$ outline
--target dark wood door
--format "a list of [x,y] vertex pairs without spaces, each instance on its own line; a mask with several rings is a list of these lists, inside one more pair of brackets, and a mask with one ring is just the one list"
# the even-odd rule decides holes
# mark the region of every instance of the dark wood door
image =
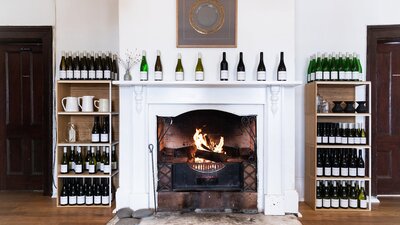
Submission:
[[1,182],[0,189],[7,190],[44,190],[45,163],[49,163],[47,159],[47,153],[46,149],[49,141],[48,119],[50,116],[48,112],[51,105],[47,98],[51,93],[45,71],[47,60],[44,58],[43,47],[41,43],[4,43],[0,45],[0,153],[2,161],[1,178]]

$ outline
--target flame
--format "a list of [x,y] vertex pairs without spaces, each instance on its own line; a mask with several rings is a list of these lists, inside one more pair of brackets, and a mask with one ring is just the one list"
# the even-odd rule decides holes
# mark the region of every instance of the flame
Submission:
[[212,140],[208,139],[207,134],[202,134],[202,129],[196,129],[196,131],[194,135],[193,134],[193,139],[197,149],[208,151],[212,151],[218,153],[222,153],[223,149],[224,141],[224,137],[220,137],[220,140],[218,144],[217,144]]

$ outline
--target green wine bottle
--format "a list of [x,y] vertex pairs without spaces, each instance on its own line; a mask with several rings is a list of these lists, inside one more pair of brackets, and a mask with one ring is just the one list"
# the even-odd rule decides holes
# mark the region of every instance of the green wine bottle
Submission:
[[142,53],[142,58],[140,68],[140,80],[143,81],[147,81],[148,79],[148,64],[146,58],[146,51],[143,50]]
[[364,185],[364,181],[360,181],[360,188],[358,198],[359,207],[362,209],[366,209],[368,207],[368,203],[367,201],[365,189]]
[[330,76],[331,64],[330,66],[331,60],[331,55],[328,56],[326,52],[323,57],[322,64],[323,77],[322,80],[324,81],[328,81],[330,80]]
[[352,79],[352,55],[348,53],[346,53],[344,68],[345,74],[345,80],[347,81],[351,81]]
[[338,63],[337,65],[339,73],[339,80],[342,81],[346,80],[345,68],[344,61],[342,53],[339,53]]
[[321,81],[323,78],[323,74],[322,61],[320,53],[317,53],[317,57],[315,69],[315,80],[317,81]]
[[204,71],[202,61],[202,57],[200,51],[198,54],[198,58],[195,70],[195,80],[198,81],[204,81]]
[[355,59],[356,57],[356,62],[358,70],[359,81],[364,81],[365,79],[363,73],[361,64],[360,59],[360,58],[359,54],[356,54]]
[[332,57],[331,61],[330,76],[330,80],[333,81],[337,81],[339,78],[339,76],[337,64],[338,63],[337,58],[337,54],[334,54]]
[[182,64],[182,58],[181,53],[178,53],[178,59],[177,64],[175,70],[175,80],[178,81],[183,81],[184,79],[184,70]]

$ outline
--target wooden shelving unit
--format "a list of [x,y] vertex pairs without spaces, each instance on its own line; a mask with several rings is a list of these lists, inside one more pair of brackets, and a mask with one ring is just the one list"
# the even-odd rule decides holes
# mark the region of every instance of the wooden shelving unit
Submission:
[[[60,193],[63,185],[63,179],[70,178],[104,178],[108,179],[110,199],[114,199],[112,185],[117,188],[119,183],[118,178],[119,173],[118,169],[106,174],[102,172],[98,172],[94,174],[90,174],[86,171],[80,174],[75,174],[73,171],[66,174],[60,174],[60,163],[62,159],[63,151],[63,147],[83,147],[82,156],[84,159],[87,153],[86,149],[91,146],[96,147],[104,147],[108,146],[110,150],[109,159],[111,164],[111,151],[113,146],[115,146],[118,163],[119,149],[119,90],[118,86],[113,85],[111,80],[58,80],[56,87],[56,106],[57,112],[56,116],[57,142],[56,158],[57,184],[58,191],[57,204],[58,207],[111,207],[116,205],[112,201],[107,205],[93,205],[87,206],[85,205],[61,206],[59,202]],[[95,107],[93,112],[65,112],[62,107],[61,101],[63,97],[70,96],[80,97],[87,95],[95,96],[95,99],[105,98],[109,99],[109,112],[97,112]],[[91,131],[95,116],[108,116],[109,120],[109,142],[105,143],[91,143]],[[73,123],[76,127],[77,135],[77,142],[67,142],[67,127],[69,123]]]
[[[371,210],[371,150],[371,113],[332,113],[333,101],[356,101],[361,99],[370,101],[371,97],[371,82],[346,82],[340,81],[336,82],[326,81],[317,81],[305,85],[305,122],[306,126],[305,143],[305,202],[315,210],[326,211],[362,211]],[[335,180],[340,181],[365,181],[365,186],[367,195],[368,205],[368,209],[354,209],[350,208],[346,209],[320,209],[316,208],[316,191],[317,181],[326,181],[331,181]],[[317,177],[317,149],[340,149],[345,148],[362,149],[364,152],[365,169],[366,177],[336,177],[332,176],[328,177]],[[339,122],[354,123],[360,121],[366,125],[367,137],[367,145],[341,145],[317,144],[316,140],[317,134],[317,122]],[[318,94],[328,101],[331,110],[327,113],[317,113],[317,96]],[[357,92],[366,93],[362,96],[356,96],[356,89],[361,89]],[[369,101],[369,112],[371,112],[371,105]]]

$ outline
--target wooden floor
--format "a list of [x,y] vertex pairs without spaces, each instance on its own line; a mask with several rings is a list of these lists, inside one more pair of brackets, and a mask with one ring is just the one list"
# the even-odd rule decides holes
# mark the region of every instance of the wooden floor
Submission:
[[[98,225],[104,225],[113,217],[112,210],[108,208],[56,208],[56,200],[49,197],[44,196],[40,193],[28,192],[0,192],[0,225],[48,225]],[[381,203],[373,205],[373,210],[370,212],[316,212],[312,210],[304,203],[300,203],[300,211],[304,217],[299,218],[303,225],[400,225],[400,198],[380,198]]]

